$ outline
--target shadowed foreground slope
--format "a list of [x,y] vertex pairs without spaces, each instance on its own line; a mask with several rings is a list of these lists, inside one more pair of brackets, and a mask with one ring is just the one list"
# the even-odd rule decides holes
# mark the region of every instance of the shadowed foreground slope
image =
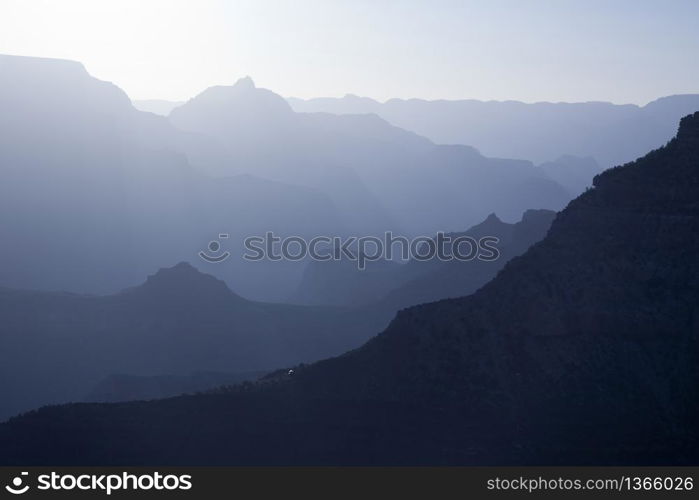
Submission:
[[573,201],[555,220],[546,238],[507,265],[497,278],[471,296],[416,307],[400,312],[388,328],[362,347],[343,356],[267,377],[263,382],[239,386],[211,395],[174,398],[155,402],[110,405],[84,404],[47,408],[13,419],[0,427],[0,462],[13,464],[64,463],[397,464],[522,464],[697,463],[699,291],[699,113],[683,119],[677,139],[631,164],[597,175],[594,188]]

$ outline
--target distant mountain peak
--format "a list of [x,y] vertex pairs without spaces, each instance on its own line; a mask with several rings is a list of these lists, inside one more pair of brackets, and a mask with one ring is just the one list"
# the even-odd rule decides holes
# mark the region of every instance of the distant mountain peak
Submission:
[[160,268],[155,274],[148,276],[146,284],[153,283],[171,283],[178,284],[184,281],[190,282],[195,281],[205,281],[210,282],[213,280],[222,283],[224,283],[210,275],[205,274],[201,272],[185,260],[171,267],[167,268]]
[[155,273],[147,277],[146,281],[142,285],[126,290],[125,293],[142,293],[157,297],[186,299],[193,302],[210,301],[217,301],[223,298],[234,297],[238,300],[244,300],[229,289],[225,283],[211,275],[203,273],[187,262],[181,262],[171,267],[161,268]]
[[511,228],[512,224],[505,223],[493,212],[488,215],[482,222],[473,226],[463,234],[480,235],[492,235],[507,230],[504,228]]
[[346,101],[350,101],[358,103],[366,103],[377,104],[378,102],[371,98],[357,95],[357,94],[348,93],[344,95],[343,99]]
[[234,85],[210,87],[184,104],[172,110],[169,118],[175,126],[183,130],[207,134],[229,142],[234,140],[243,145],[248,145],[259,139],[259,135],[268,136],[281,130],[287,131],[290,122],[294,121],[295,115],[291,107],[284,98],[269,90],[256,87],[252,79],[248,76],[240,79]]
[[171,273],[187,273],[204,274],[199,271],[187,261],[181,261],[173,266],[166,268],[160,268],[154,276]]
[[251,90],[256,88],[255,84],[253,80],[250,76],[245,76],[245,77],[238,79],[236,83],[232,86],[235,88],[241,90]]

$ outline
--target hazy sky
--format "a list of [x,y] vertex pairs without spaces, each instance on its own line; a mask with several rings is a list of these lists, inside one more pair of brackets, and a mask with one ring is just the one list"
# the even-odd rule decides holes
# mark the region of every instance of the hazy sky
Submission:
[[70,1],[0,0],[0,53],[74,59],[83,62],[93,76],[119,84],[132,98],[187,99],[212,84],[230,84],[242,76],[251,75],[257,84],[289,97],[339,96],[349,92],[382,100],[391,97],[506,99],[564,101],[598,100],[643,103],[662,95],[699,92],[699,2],[695,0],[634,1],[560,0],[543,1],[501,0],[462,1],[322,0],[269,1],[95,0]]

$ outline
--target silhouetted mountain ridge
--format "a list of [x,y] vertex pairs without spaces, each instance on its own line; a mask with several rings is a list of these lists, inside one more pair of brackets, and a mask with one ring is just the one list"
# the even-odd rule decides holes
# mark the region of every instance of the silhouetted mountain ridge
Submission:
[[219,233],[229,233],[228,250],[240,248],[245,238],[271,231],[279,236],[374,235],[390,231],[411,236],[461,230],[494,211],[510,220],[529,208],[561,209],[570,198],[569,192],[530,162],[487,158],[468,146],[438,146],[373,114],[338,116],[321,113],[295,113],[281,97],[246,80],[236,85],[211,88],[176,109],[169,118],[136,110],[118,87],[90,76],[80,64],[67,61],[1,55],[2,80],[0,84],[0,162],[3,166],[3,181],[0,185],[0,213],[22,213],[22,217],[0,217],[0,247],[0,283],[6,287],[106,294],[128,287],[161,264],[186,260],[224,280],[238,293],[257,300],[282,301],[299,285],[303,263],[229,259],[215,266],[200,262],[196,255]]
[[594,158],[604,168],[629,161],[671,139],[676,130],[676,125],[681,117],[699,110],[699,93],[663,97],[642,106],[628,104],[618,105],[606,102],[555,103],[549,102],[524,103],[516,101],[440,100],[428,101],[421,99],[390,99],[383,103],[371,99],[346,96],[342,98],[288,99],[294,109],[301,112],[362,113],[375,113],[394,125],[413,131],[440,144],[470,144],[488,156],[527,159],[537,163],[547,162],[565,155]]
[[234,300],[238,302],[249,302],[233,292],[232,292],[224,282],[211,275],[202,273],[187,262],[181,262],[169,268],[161,268],[154,274],[147,277],[145,283],[136,287],[126,289],[123,293],[130,295],[138,295],[140,300],[148,296],[158,299],[170,298],[191,303],[205,301]]
[[[693,464],[699,456],[697,384],[699,380],[699,120],[699,113],[683,119],[676,140],[636,161],[596,176],[594,186],[559,213],[544,239],[507,264],[495,279],[471,296],[403,309],[384,332],[346,355],[270,375],[257,384],[236,386],[217,394],[144,403],[60,406],[29,413],[0,426],[0,460],[4,463],[89,463],[366,464]],[[148,430],[148,443],[112,438],[125,435],[141,435]]]
[[228,156],[226,161],[199,163],[210,173],[221,176],[247,171],[273,180],[312,187],[328,194],[344,216],[352,234],[381,234],[387,230],[411,235],[432,234],[441,229],[455,230],[474,223],[493,210],[507,217],[515,217],[531,207],[554,209],[562,208],[572,194],[529,162],[485,157],[472,147],[462,145],[448,146],[436,145],[424,137],[391,124],[375,113],[344,115],[294,112],[284,99],[268,90],[258,88],[249,83],[242,86],[212,87],[171,112],[170,119],[175,126],[186,131],[214,137],[222,144]]
[[177,126],[186,130],[205,133],[226,141],[232,141],[242,144],[248,140],[259,140],[259,134],[268,134],[281,133],[293,125],[295,114],[288,103],[278,95],[266,89],[257,88],[250,77],[240,78],[233,86],[217,86],[208,88],[184,104],[172,110],[169,116],[171,121]]
[[0,377],[4,382],[3,397],[0,401],[0,419],[42,404],[81,400],[98,382],[115,373],[154,377],[166,374],[178,376],[201,370],[224,372],[266,371],[280,365],[312,361],[356,347],[387,324],[390,314],[377,309],[369,310],[294,306],[249,301],[233,293],[223,281],[202,273],[187,263],[180,263],[172,267],[160,269],[141,284],[112,295],[101,296],[0,289]]
[[[306,236],[347,231],[344,219],[327,195],[316,189],[244,175],[214,178],[204,173],[197,163],[207,158],[214,162],[227,160],[215,138],[178,130],[165,118],[137,111],[120,88],[90,76],[80,64],[69,61],[0,55],[0,161],[4,178],[0,186],[0,213],[22,213],[22,217],[0,217],[0,255],[0,284],[8,287],[110,294],[130,285],[164,262],[193,261],[211,239],[221,232],[230,233],[229,245],[237,245],[244,237],[269,231]],[[235,288],[252,297],[285,297],[284,286],[296,286],[294,271],[283,264],[250,266],[240,260],[229,259],[226,263],[206,268],[221,278],[236,277]]]

